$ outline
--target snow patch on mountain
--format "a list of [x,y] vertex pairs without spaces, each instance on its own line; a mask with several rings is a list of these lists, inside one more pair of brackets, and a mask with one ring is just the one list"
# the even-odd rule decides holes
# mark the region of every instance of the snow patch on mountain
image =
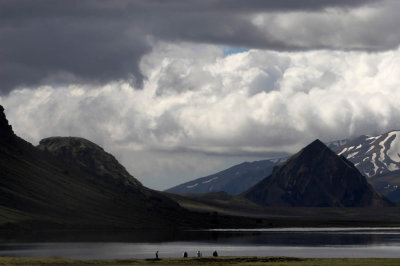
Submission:
[[381,146],[380,153],[380,158],[379,156],[380,161],[384,161],[385,159],[385,153],[386,149],[385,148],[385,144],[387,141],[391,136],[389,133],[388,135],[384,140],[379,143],[380,148]]
[[374,167],[374,175],[378,172],[376,171],[380,168],[377,166],[376,160],[377,154],[375,153],[372,154],[371,162],[373,163]]
[[199,184],[197,183],[193,184],[195,185],[191,185],[185,186],[190,189],[195,187]]
[[348,159],[352,158],[358,154],[360,152],[357,151],[355,152],[354,152],[348,155],[347,158]]
[[368,153],[374,149],[375,149],[375,146],[374,145],[370,147],[366,153]]
[[397,164],[390,163],[388,166],[388,170],[391,171],[395,171],[400,169],[399,166],[395,165]]
[[214,177],[208,180],[201,182],[204,184],[209,183],[219,178],[217,175],[216,177]]
[[282,163],[288,159],[286,158],[278,158],[276,159],[270,159],[271,162],[277,164]]
[[341,152],[338,153],[338,155],[342,155],[344,153],[348,150],[348,148],[344,148]]
[[387,151],[387,155],[389,156],[391,160],[395,162],[400,163],[400,132],[392,132],[388,134],[391,136],[389,137],[395,136],[394,140],[391,142],[389,150]]

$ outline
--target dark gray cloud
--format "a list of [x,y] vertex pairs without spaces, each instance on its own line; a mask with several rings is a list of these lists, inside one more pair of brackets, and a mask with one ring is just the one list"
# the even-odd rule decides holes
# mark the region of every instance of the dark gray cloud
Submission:
[[[375,2],[371,0],[339,0],[335,1],[321,0],[300,1],[296,0],[266,1],[221,1],[217,0],[187,1],[183,0],[169,1],[144,0],[140,1],[86,1],[82,0],[62,1],[29,1],[1,0],[0,5],[0,93],[6,93],[19,86],[36,86],[42,84],[60,85],[74,83],[102,83],[114,80],[127,80],[140,88],[144,78],[139,67],[140,59],[152,49],[151,40],[185,41],[254,47],[282,50],[313,48],[310,44],[301,45],[282,41],[262,31],[252,23],[249,15],[266,12],[317,11],[330,7],[349,8]],[[316,42],[318,47],[330,47]]]
[[61,84],[96,82],[100,83],[120,79],[129,80],[140,84],[142,77],[138,67],[141,56],[151,50],[147,41],[143,38],[143,34],[136,26],[120,20],[111,11],[106,14],[102,14],[102,9],[95,6],[80,9],[80,5],[71,1],[53,2],[42,1],[43,3],[29,1],[16,3],[15,6],[3,4],[0,15],[1,19],[0,35],[1,51],[0,85],[3,91],[21,85],[29,86],[41,83]]

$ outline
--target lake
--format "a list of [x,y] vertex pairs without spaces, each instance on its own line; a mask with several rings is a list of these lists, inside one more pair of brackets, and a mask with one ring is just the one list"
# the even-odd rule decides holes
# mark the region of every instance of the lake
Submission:
[[153,258],[158,249],[160,257],[181,257],[183,252],[187,251],[190,256],[195,256],[197,251],[201,251],[204,256],[211,256],[213,251],[217,250],[220,256],[282,256],[305,257],[345,257],[349,258],[353,257],[364,258],[372,257],[381,258],[400,258],[400,228],[375,228],[283,228],[261,229],[217,229],[202,231],[173,231],[169,232],[161,231],[138,231],[132,232],[63,234],[42,236],[33,236],[25,239],[8,237],[0,238],[0,256],[33,257],[62,257],[74,259],[96,259]]

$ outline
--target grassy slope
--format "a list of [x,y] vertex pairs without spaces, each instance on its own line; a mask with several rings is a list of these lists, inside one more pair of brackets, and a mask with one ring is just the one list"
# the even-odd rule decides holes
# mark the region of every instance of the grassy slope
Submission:
[[266,225],[269,226],[362,226],[400,226],[400,207],[362,208],[354,208],[298,207],[263,207],[255,204],[240,196],[235,196],[224,193],[211,193],[209,194],[192,194],[182,195],[166,194],[177,202],[183,207],[193,211],[207,213],[216,212],[220,214],[242,216],[257,218],[262,220],[258,227]]
[[303,259],[299,258],[279,257],[223,257],[213,258],[209,257],[199,258],[162,259],[158,260],[150,259],[143,260],[139,259],[109,260],[74,260],[59,258],[18,258],[2,257],[0,260],[0,265],[244,265],[285,265],[289,266],[293,265],[300,266],[320,265],[333,266],[351,266],[362,265],[373,266],[400,265],[400,258],[390,259],[360,258],[343,259],[339,258],[331,259],[313,259],[307,258]]
[[217,193],[195,194],[190,194],[180,195],[176,194],[166,193],[164,194],[172,199],[177,202],[183,207],[189,210],[199,212],[217,212],[221,214],[232,215],[240,216],[240,215],[256,217],[256,216],[261,214],[264,210],[264,208],[252,202],[241,196],[236,196],[228,194],[224,192],[215,192]]
[[164,227],[177,224],[181,211],[186,212],[163,197],[144,187],[139,192],[101,180],[76,168],[65,165],[21,139],[17,139],[17,145],[4,145],[0,147],[0,226],[9,227],[16,225],[29,228],[34,224],[36,228],[45,227],[70,227],[97,228],[110,227],[127,228]]

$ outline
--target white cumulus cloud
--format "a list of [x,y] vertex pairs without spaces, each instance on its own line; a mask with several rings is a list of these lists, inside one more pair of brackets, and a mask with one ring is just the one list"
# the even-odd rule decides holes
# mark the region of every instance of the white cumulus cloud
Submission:
[[35,89],[18,89],[0,98],[1,103],[6,109],[6,114],[17,134],[35,144],[42,138],[55,135],[68,136],[81,136],[100,144],[113,154],[138,178],[146,185],[160,190],[202,175],[207,175],[244,160],[260,159],[294,152],[315,138],[326,141],[357,136],[363,134],[374,134],[400,128],[400,63],[400,49],[374,53],[337,51],[281,52],[253,50],[225,56],[221,46],[186,43],[175,44],[160,42],[141,60],[140,68],[146,78],[142,89],[134,89],[132,84],[122,81],[99,86],[71,85],[60,87],[42,86]]

